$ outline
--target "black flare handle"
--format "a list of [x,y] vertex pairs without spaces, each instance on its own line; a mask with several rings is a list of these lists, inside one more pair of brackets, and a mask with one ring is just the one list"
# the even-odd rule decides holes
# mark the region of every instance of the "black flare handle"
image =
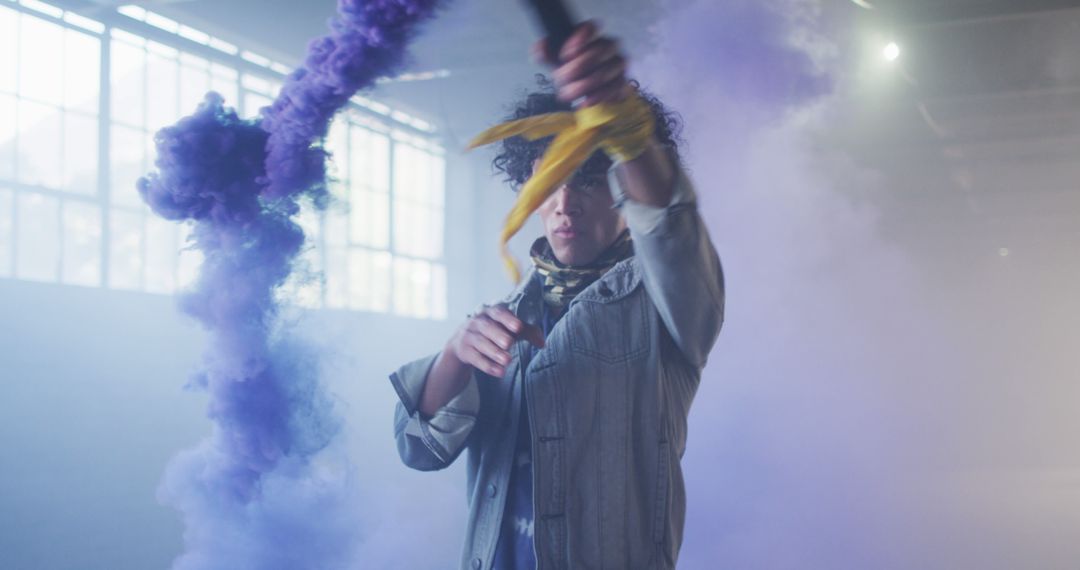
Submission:
[[544,31],[547,38],[547,54],[552,61],[558,62],[560,50],[572,34],[575,27],[575,21],[566,4],[563,0],[525,0],[533,12],[536,19]]

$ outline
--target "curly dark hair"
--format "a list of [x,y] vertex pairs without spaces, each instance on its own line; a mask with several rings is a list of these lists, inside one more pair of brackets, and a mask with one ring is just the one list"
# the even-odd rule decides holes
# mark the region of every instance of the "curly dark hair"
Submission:
[[[501,173],[516,193],[531,176],[534,163],[544,152],[554,137],[548,137],[532,141],[518,135],[502,140],[492,163],[493,170]],[[526,94],[503,120],[510,121],[546,113],[573,110],[570,104],[557,99],[554,83],[542,74],[537,74],[536,79],[539,90]],[[629,81],[652,109],[655,121],[655,136],[660,143],[678,161],[682,124],[681,119],[677,113],[666,108],[655,96],[641,88],[637,81]],[[576,172],[570,183],[589,187],[606,180],[606,174],[612,163],[604,152],[597,150]]]

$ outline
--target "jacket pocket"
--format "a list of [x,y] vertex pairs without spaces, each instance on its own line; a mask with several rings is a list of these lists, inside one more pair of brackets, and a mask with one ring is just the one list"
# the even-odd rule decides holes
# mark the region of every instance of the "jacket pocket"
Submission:
[[634,293],[620,299],[607,302],[590,300],[584,300],[576,304],[573,310],[579,314],[573,316],[573,326],[568,329],[569,342],[573,352],[589,357],[606,364],[617,364],[639,359],[647,354],[649,347],[649,326],[646,309],[639,289]]

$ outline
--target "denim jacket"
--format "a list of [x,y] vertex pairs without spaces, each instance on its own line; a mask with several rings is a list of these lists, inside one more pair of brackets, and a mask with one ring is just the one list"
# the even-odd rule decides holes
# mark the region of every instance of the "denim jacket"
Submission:
[[[465,389],[426,420],[417,410],[424,383],[438,353],[406,364],[389,377],[400,399],[395,408],[394,434],[403,463],[420,471],[446,468],[467,449],[467,531],[460,562],[461,569],[489,569],[501,526],[524,389],[532,436],[534,479],[534,543],[539,570],[674,568],[682,538],[686,501],[680,461],[686,446],[688,412],[709,353],[723,321],[724,289],[721,265],[697,209],[694,191],[685,173],[680,169],[672,202],[661,209],[624,199],[614,168],[609,173],[610,187],[631,231],[636,255],[620,262],[573,299],[564,316],[549,333],[545,347],[530,360],[527,341],[519,339],[511,349],[512,360],[501,379],[475,370]],[[526,323],[539,324],[541,315],[541,282],[533,268],[503,302]]]

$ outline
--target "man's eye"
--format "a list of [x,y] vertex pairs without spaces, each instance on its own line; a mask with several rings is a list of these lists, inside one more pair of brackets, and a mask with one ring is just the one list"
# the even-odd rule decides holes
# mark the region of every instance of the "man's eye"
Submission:
[[590,196],[598,192],[600,188],[600,184],[595,181],[586,181],[580,183],[575,186],[577,190],[584,195]]

